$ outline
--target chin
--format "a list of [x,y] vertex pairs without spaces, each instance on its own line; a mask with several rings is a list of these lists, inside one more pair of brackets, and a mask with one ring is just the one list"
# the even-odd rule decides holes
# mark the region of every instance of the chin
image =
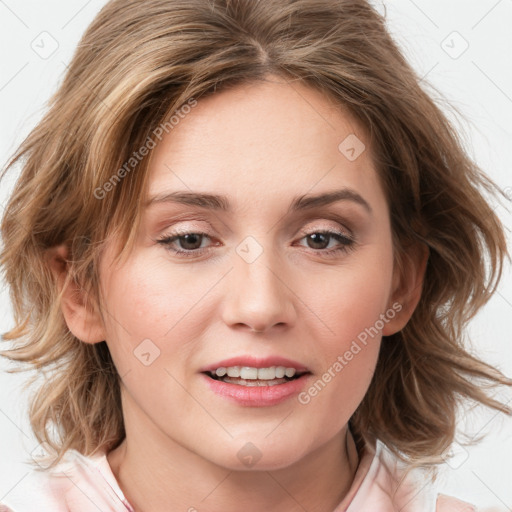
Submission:
[[221,453],[215,454],[219,457],[212,456],[211,450],[208,454],[210,460],[226,469],[234,471],[267,471],[283,469],[297,463],[304,454],[297,448],[305,444],[296,442],[293,437],[288,437],[285,445],[280,439],[278,443],[274,442],[270,442],[268,438],[260,437],[256,436],[252,437],[253,441],[245,441],[252,436],[246,436],[243,441],[239,440],[234,440],[224,447]]

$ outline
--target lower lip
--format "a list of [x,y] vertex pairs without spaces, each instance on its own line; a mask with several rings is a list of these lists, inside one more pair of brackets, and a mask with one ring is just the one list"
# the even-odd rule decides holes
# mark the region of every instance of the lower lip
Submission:
[[305,374],[298,378],[285,383],[272,386],[245,386],[228,383],[210,378],[209,376],[202,374],[211,390],[216,394],[236,403],[236,404],[249,407],[264,407],[276,405],[298,394],[304,388],[306,381],[310,374]]

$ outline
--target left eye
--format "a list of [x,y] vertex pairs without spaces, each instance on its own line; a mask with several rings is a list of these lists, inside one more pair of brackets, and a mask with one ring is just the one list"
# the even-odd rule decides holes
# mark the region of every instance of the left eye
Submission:
[[[185,232],[181,233],[171,233],[156,241],[165,246],[167,250],[168,250],[175,254],[186,257],[195,256],[202,253],[210,248],[201,247],[202,243],[205,238],[210,238],[208,234],[200,232]],[[180,248],[175,248],[175,242],[179,242]]]
[[[210,237],[207,233],[197,232],[186,232],[182,233],[171,233],[156,241],[163,245],[174,254],[186,257],[197,256],[210,249],[210,247],[202,247],[202,242]],[[336,231],[326,231],[316,230],[304,236],[299,240],[306,239],[314,245],[312,246],[308,244],[310,249],[314,252],[327,256],[343,251],[347,251],[353,248],[355,241],[352,237]],[[333,239],[338,242],[337,246],[329,248],[329,244]],[[174,246],[177,241],[179,247]]]

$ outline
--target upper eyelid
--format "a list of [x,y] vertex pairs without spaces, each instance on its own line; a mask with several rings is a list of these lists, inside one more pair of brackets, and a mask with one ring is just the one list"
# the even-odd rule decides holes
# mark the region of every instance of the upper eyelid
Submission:
[[[220,244],[214,242],[215,238],[209,234],[202,232],[199,230],[180,230],[177,232],[173,232],[163,235],[155,240],[156,243],[166,242],[166,240],[171,239],[174,243],[182,236],[189,234],[198,234],[202,236],[205,236],[210,239],[213,243],[208,247],[200,249],[186,250],[182,250],[177,252],[188,252],[192,253],[210,249]],[[299,241],[314,233],[324,233],[330,236],[337,235],[350,241],[350,245],[357,243],[357,239],[352,234],[340,233],[336,229],[321,228],[317,229],[309,230],[307,232],[301,231],[300,236],[297,240]]]
[[[318,232],[323,232],[340,235],[350,240],[355,241],[355,237],[351,230],[345,229],[340,229],[329,227],[317,227],[319,228],[302,229],[299,231],[294,239],[302,240],[305,237]],[[168,238],[179,238],[180,236],[184,236],[188,234],[200,234],[201,236],[205,236],[211,240],[212,245],[216,245],[217,237],[209,231],[200,229],[187,229],[170,230],[169,232],[165,232],[157,238],[157,241]]]
[[[350,233],[351,235],[353,222],[351,221],[349,216],[336,214],[336,213],[325,212],[306,216],[301,215],[299,218],[287,223],[288,228],[293,225],[296,230],[300,225],[302,231],[305,231],[308,225],[315,222],[333,222],[339,225]],[[210,225],[212,224],[211,219],[207,219],[206,217],[198,217],[194,218],[179,218],[172,221],[172,224],[162,229],[176,230],[175,225],[187,222],[198,222]],[[181,231],[185,230],[189,231],[195,229],[207,232],[212,232],[209,228],[198,227],[180,228]],[[267,230],[267,233],[274,229],[275,224]],[[228,233],[234,233],[231,228],[227,227]],[[225,228],[226,224],[222,223],[222,224]],[[163,221],[161,224],[164,225]]]
[[[298,233],[299,237],[295,240],[300,240],[312,234],[321,232],[328,233],[330,236],[337,235],[347,239],[354,243],[358,240],[349,229],[347,233],[334,228],[323,227],[325,228],[307,229],[302,230]],[[216,242],[216,237],[211,235],[211,233],[198,229],[179,229],[179,230],[168,232],[170,233],[165,233],[155,241],[158,242],[172,237],[175,241],[181,237],[190,234],[197,234],[208,237],[212,243],[211,247],[219,245]]]

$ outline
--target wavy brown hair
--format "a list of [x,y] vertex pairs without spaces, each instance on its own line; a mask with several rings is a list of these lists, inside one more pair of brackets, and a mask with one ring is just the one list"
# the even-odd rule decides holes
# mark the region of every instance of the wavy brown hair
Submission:
[[413,243],[427,245],[429,254],[421,298],[407,326],[399,332],[383,339],[374,379],[350,423],[359,443],[377,437],[400,458],[413,464],[438,461],[455,437],[458,404],[467,400],[512,414],[512,410],[490,397],[489,388],[512,384],[501,372],[469,353],[463,342],[466,324],[490,298],[500,279],[507,250],[503,227],[486,196],[507,198],[466,154],[459,136],[387,32],[384,18],[364,0],[112,0],[103,8],[83,36],[59,88],[49,102],[46,114],[9,160],[2,175],[17,163],[22,170],[7,204],[0,229],[4,244],[0,260],[13,305],[15,325],[3,338],[14,345],[0,354],[22,365],[9,371],[36,370],[43,380],[30,400],[29,418],[36,437],[54,451],[53,466],[70,447],[86,455],[115,448],[125,437],[120,395],[120,379],[105,341],[94,344],[80,342],[68,330],[60,308],[61,294],[47,259],[49,249],[65,243],[69,250],[67,279],[81,284],[94,304],[100,304],[98,270],[104,242],[111,236],[120,237],[124,253],[133,241],[147,187],[149,157],[143,159],[104,193],[113,176],[171,115],[193,98],[198,99],[236,85],[263,80],[270,74],[285,78],[292,87],[296,80],[322,92],[365,125],[390,209],[395,263],[402,269]]

